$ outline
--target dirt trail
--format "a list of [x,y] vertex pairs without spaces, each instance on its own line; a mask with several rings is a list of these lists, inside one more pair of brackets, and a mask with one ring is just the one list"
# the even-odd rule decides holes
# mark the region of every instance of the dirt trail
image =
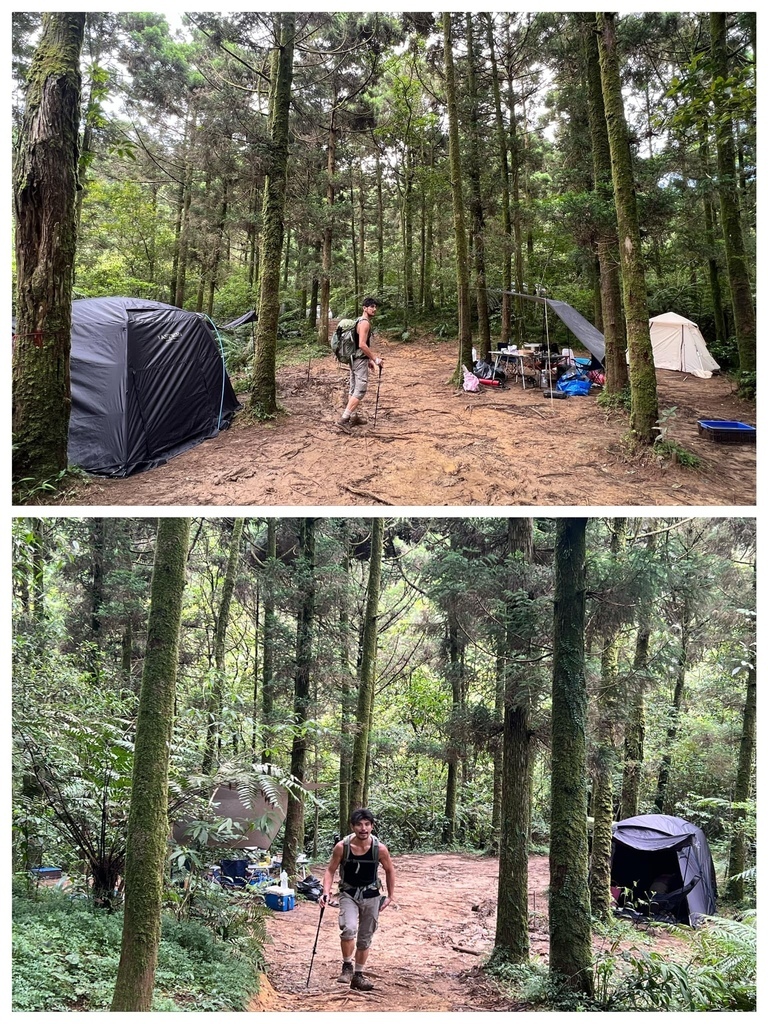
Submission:
[[[601,411],[594,395],[549,401],[537,387],[524,390],[518,382],[472,395],[447,383],[455,366],[455,344],[424,339],[412,344],[377,338],[374,346],[385,358],[376,427],[370,422],[345,434],[335,425],[346,400],[346,371],[330,356],[278,372],[278,399],[284,413],[270,423],[250,423],[239,413],[231,429],[153,470],[121,480],[88,479],[55,500],[64,505],[147,506],[399,506],[743,506],[755,505],[756,445],[719,444],[698,436],[697,418],[715,418],[755,423],[755,406],[739,401],[729,380],[721,375],[705,381],[674,371],[657,371],[661,409],[675,409],[668,421],[668,436],[702,459],[700,469],[626,459],[620,439],[626,428],[626,419]],[[363,409],[372,422],[377,380],[373,378]]]
[[[382,912],[368,962],[367,974],[376,986],[368,993],[354,991],[336,981],[341,966],[336,908],[328,908],[323,917],[309,988],[306,981],[318,926],[318,904],[301,900],[293,911],[272,914],[268,923],[267,975],[250,1009],[257,1012],[340,1011],[372,1012],[526,1010],[502,995],[492,980],[484,976],[477,965],[493,948],[498,877],[498,859],[457,854],[408,855],[393,857],[397,876],[395,903]],[[548,858],[532,857],[529,863],[529,895],[531,955],[546,962],[548,947],[546,888],[548,884]],[[654,949],[683,945],[680,941],[659,933],[653,937]],[[323,865],[311,868],[316,877],[322,877]]]

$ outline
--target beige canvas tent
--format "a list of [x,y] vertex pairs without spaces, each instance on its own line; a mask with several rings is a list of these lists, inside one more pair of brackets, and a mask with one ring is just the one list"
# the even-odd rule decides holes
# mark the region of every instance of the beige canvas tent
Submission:
[[668,312],[652,318],[649,322],[655,367],[686,372],[701,378],[710,378],[713,372],[719,370],[719,366],[708,351],[704,338],[695,323],[673,312]]

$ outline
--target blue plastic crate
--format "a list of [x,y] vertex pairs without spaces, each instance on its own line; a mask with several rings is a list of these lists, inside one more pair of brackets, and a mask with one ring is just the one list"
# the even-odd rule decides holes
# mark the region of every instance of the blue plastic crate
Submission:
[[707,437],[712,440],[727,443],[756,443],[756,427],[738,421],[716,420],[697,420],[700,435]]

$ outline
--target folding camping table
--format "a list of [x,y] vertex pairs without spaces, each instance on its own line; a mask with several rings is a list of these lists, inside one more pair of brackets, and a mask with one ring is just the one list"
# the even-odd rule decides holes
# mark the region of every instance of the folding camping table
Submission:
[[539,353],[534,347],[510,351],[494,350],[489,354],[495,359],[494,366],[494,372],[499,368],[500,363],[512,364],[515,381],[520,380],[525,391],[526,387],[526,370],[529,376],[536,378],[535,359]]

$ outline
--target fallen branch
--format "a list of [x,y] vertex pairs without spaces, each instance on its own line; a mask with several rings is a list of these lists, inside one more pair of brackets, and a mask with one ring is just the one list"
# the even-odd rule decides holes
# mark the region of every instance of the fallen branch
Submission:
[[482,955],[482,951],[472,949],[456,945],[452,945],[452,949],[458,952],[478,956]]
[[338,485],[344,490],[356,496],[365,498],[384,505],[392,505],[392,503],[370,492],[353,488],[347,485],[342,484]]

